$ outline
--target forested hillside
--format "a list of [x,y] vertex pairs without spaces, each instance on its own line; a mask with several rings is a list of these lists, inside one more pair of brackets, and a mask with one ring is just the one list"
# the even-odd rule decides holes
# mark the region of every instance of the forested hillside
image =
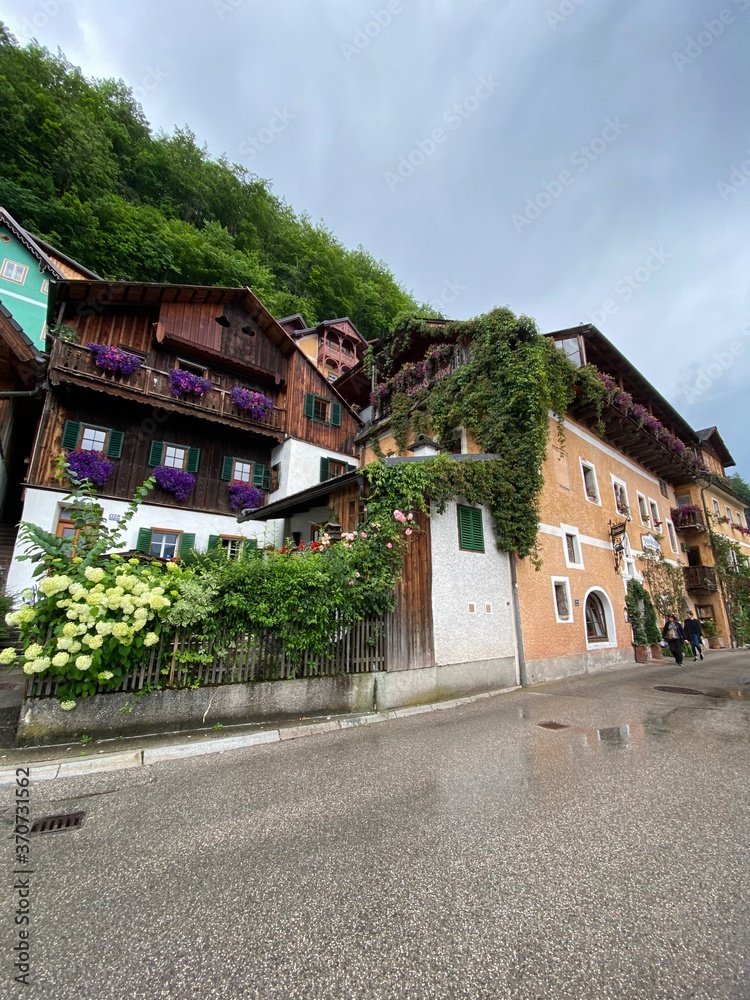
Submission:
[[153,134],[140,106],[122,81],[86,79],[75,66],[32,44],[21,48],[0,22],[0,201],[22,224],[105,277],[162,282],[235,285],[249,284],[277,317],[301,311],[309,323],[348,314],[369,339],[387,330],[396,314],[414,307],[413,299],[397,284],[387,267],[361,248],[348,251],[323,227],[298,214],[270,191],[268,183],[222,158],[212,160],[188,129],[176,129],[172,135]]

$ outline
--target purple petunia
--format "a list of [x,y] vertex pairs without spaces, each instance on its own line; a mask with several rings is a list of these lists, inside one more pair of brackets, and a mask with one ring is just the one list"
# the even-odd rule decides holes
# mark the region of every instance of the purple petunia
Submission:
[[114,464],[106,459],[105,453],[88,450],[69,451],[68,460],[70,478],[80,482],[87,481],[99,489],[103,488],[114,469]]
[[177,397],[190,394],[201,397],[211,391],[212,387],[211,381],[188,371],[183,369],[171,369],[169,375],[172,394]]
[[89,343],[88,348],[94,354],[96,365],[104,370],[125,375],[130,375],[142,365],[143,360],[138,356],[124,351],[120,349],[94,343]]
[[195,477],[192,473],[179,469],[161,466],[154,469],[153,474],[157,484],[160,488],[173,494],[177,500],[181,502],[187,499],[195,484]]
[[228,490],[230,502],[233,510],[248,509],[254,509],[259,507],[263,504],[264,498],[264,494],[262,490],[246,482],[234,480],[228,484]]
[[245,412],[254,419],[260,420],[267,416],[273,408],[273,400],[261,393],[244,387],[237,386],[230,389],[230,397],[237,407]]

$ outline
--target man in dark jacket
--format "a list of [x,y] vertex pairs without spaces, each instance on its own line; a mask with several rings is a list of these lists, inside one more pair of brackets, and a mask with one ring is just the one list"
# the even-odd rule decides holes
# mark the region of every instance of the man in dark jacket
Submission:
[[688,611],[683,628],[687,641],[691,644],[694,662],[697,660],[696,651],[700,656],[700,660],[704,659],[702,651],[702,629],[700,621],[693,616],[692,612]]
[[685,641],[685,633],[675,614],[670,614],[667,618],[665,625],[662,631],[662,637],[666,640],[671,651],[675,659],[677,665],[681,666],[683,663],[683,645]]

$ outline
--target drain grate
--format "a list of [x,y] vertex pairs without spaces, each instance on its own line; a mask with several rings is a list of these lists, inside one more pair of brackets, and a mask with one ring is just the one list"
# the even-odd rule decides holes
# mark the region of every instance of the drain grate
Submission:
[[554,721],[546,721],[546,722],[537,723],[538,727],[553,730],[559,730],[569,728],[569,725]]
[[670,693],[705,696],[705,692],[697,689],[678,686],[661,685],[659,686],[655,686],[655,690]]
[[80,811],[74,813],[45,817],[34,821],[31,828],[31,835],[39,835],[57,832],[62,832],[80,828],[86,812]]

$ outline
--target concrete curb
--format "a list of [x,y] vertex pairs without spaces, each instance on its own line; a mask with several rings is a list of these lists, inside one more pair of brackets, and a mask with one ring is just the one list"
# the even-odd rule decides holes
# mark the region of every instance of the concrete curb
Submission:
[[53,780],[61,778],[78,777],[100,772],[130,769],[184,758],[229,752],[257,745],[276,743],[369,725],[445,709],[455,708],[519,690],[518,685],[451,700],[326,721],[314,721],[234,736],[230,735],[201,740],[193,743],[183,742],[128,751],[119,751],[82,759],[59,758],[24,764],[20,759],[16,765],[0,767],[0,786],[15,784],[17,768],[28,768],[32,781]]

